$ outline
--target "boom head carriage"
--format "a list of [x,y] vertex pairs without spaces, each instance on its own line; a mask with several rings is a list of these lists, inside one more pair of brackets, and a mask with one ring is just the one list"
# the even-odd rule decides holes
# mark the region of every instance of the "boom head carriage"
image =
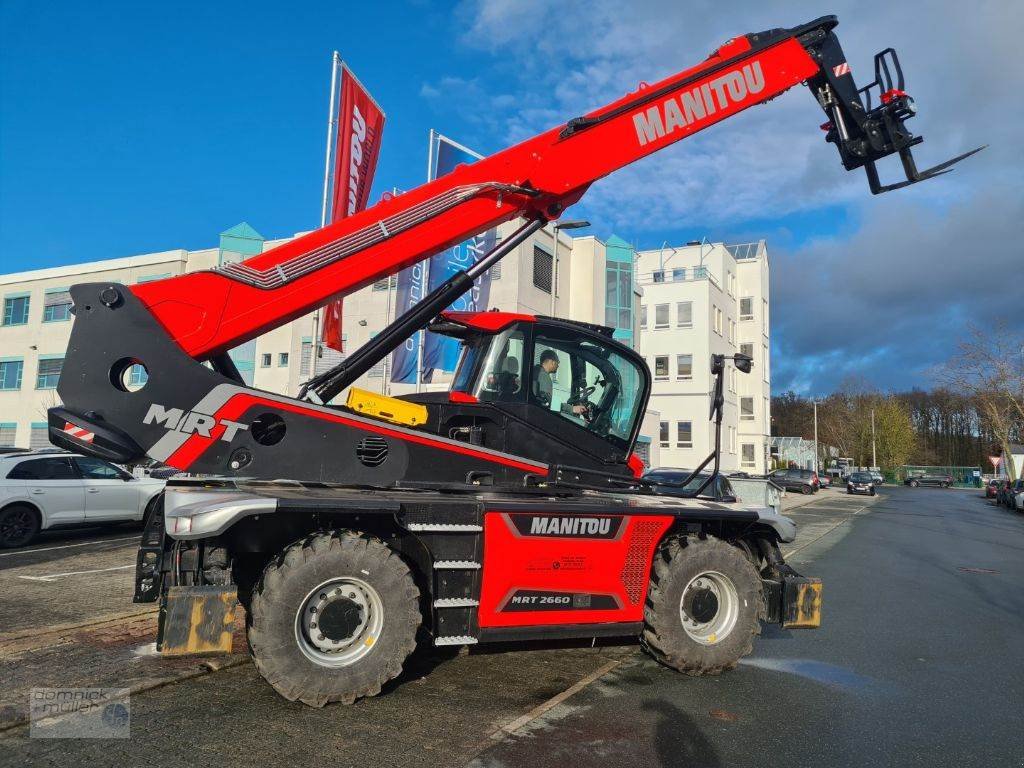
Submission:
[[[904,76],[896,51],[890,46],[874,56],[874,80],[858,89],[851,67],[833,30],[838,22],[833,15],[804,26],[813,28],[797,36],[820,66],[820,72],[806,81],[828,119],[821,127],[826,133],[826,141],[835,144],[844,167],[848,170],[864,167],[872,194],[888,192],[949,172],[954,164],[980,151],[984,146],[976,148],[926,170],[918,170],[911,148],[924,141],[906,126],[906,121],[917,115],[917,104],[905,90]],[[875,162],[893,154],[899,154],[906,180],[890,184],[881,184]]]

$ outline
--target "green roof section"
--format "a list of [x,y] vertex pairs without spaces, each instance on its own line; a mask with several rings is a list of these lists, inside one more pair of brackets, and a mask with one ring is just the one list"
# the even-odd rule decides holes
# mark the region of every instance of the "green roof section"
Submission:
[[620,237],[613,234],[607,240],[605,244],[606,248],[606,258],[610,261],[632,263],[636,260],[636,252],[632,245]]
[[[225,261],[224,253],[236,254],[244,258],[262,253],[265,239],[262,235],[246,222],[241,222],[220,234],[220,242],[219,246],[220,254],[219,263],[224,265]],[[240,260],[236,257],[226,259],[230,262]]]

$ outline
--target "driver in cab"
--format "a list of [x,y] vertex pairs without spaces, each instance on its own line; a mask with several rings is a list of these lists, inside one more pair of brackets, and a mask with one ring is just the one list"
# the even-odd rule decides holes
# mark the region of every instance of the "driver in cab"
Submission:
[[[558,356],[553,350],[547,349],[541,353],[538,364],[533,367],[532,376],[532,393],[535,400],[545,407],[553,410],[552,405],[553,379],[558,370],[560,363]],[[572,414],[582,417],[586,415],[589,409],[587,405],[578,403],[571,406]]]

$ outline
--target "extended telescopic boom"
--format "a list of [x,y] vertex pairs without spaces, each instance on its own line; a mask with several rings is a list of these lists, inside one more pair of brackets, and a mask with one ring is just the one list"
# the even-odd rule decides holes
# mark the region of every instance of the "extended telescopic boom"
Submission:
[[[911,98],[902,91],[902,74],[891,48],[876,57],[876,82],[858,91],[834,31],[836,17],[824,17],[803,26],[740,36],[726,43],[699,65],[636,91],[608,105],[420,187],[243,262],[130,287],[177,345],[196,360],[221,359],[224,352],[327,302],[383,278],[471,236],[513,218],[553,220],[580,198],[595,180],[803,82],[810,88],[829,118],[826,139],[836,144],[846,169],[865,167],[873,192],[882,192],[932,177],[967,154],[922,173],[916,170],[909,148],[919,142],[902,124],[916,111]],[[908,181],[887,187],[879,184],[874,162],[895,152],[902,158]],[[887,79],[887,60],[894,62],[899,80]],[[880,90],[878,107],[871,104],[871,88]]]

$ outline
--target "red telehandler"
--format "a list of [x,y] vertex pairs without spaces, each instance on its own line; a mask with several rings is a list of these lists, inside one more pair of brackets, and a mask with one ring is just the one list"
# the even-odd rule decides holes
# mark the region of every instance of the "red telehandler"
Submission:
[[[264,678],[286,698],[316,705],[373,695],[398,674],[419,637],[440,646],[515,639],[634,636],[662,663],[691,674],[713,674],[734,666],[766,622],[809,628],[820,624],[821,583],[798,575],[781,557],[779,544],[795,537],[794,523],[770,510],[743,506],[709,492],[718,473],[723,371],[729,363],[748,373],[752,361],[742,355],[712,357],[716,448],[687,480],[669,488],[643,479],[633,448],[650,391],[650,374],[641,357],[612,338],[611,329],[567,320],[501,312],[461,313],[443,311],[484,271],[579,199],[595,180],[803,82],[828,116],[824,128],[847,169],[864,168],[874,194],[937,176],[971,152],[923,172],[914,165],[911,148],[920,142],[904,125],[915,112],[893,50],[875,56],[875,81],[858,90],[835,33],[833,16],[790,29],[775,29],[733,38],[696,66],[432,182],[240,263],[134,286],[100,283],[73,285],[74,325],[59,387],[63,406],[49,410],[50,439],[60,447],[120,462],[158,461],[200,477],[169,480],[162,505],[146,524],[138,557],[135,601],[160,601],[159,649],[170,655],[230,648],[231,618],[236,599],[246,607],[250,651]],[[470,268],[456,275],[335,368],[310,379],[295,399],[245,386],[228,350],[499,223],[515,219],[523,225]],[[344,406],[330,401],[416,331],[425,327],[461,339],[463,350],[450,392],[387,398],[352,390]],[[882,186],[874,162],[893,153],[901,157],[906,180]],[[551,366],[563,367],[572,396],[552,403]],[[126,373],[137,364],[149,373],[143,389],[128,386]]]

